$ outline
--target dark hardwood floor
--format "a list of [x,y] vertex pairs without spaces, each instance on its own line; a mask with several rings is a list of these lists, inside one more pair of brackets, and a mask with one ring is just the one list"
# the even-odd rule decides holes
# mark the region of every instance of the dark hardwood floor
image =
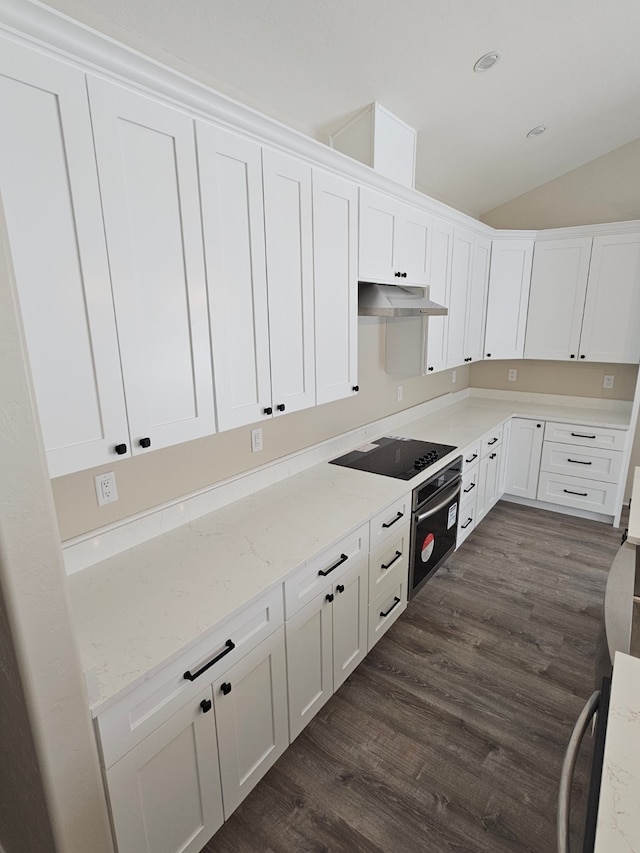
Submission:
[[[555,830],[557,789],[563,755],[574,721],[593,688],[593,663],[607,569],[620,543],[620,532],[606,525],[500,502],[416,597],[407,610],[204,849],[203,853],[317,851],[383,853],[553,853],[556,849]],[[584,754],[577,768],[578,789],[584,785],[588,770]]]

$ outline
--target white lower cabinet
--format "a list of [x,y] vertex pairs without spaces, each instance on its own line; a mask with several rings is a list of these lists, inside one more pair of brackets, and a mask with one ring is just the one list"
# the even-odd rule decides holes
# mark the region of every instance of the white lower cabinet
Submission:
[[479,464],[478,481],[478,491],[475,522],[477,524],[495,504],[501,496],[500,485],[500,480],[502,452],[502,425],[483,437],[481,444],[481,456]]
[[368,649],[371,649],[398,618],[407,607],[408,593],[408,572],[404,572],[399,576],[390,579],[391,583],[387,584],[385,588],[369,606],[368,633]]
[[544,433],[544,422],[535,420],[520,418],[513,418],[511,422],[511,438],[507,461],[505,489],[505,493],[532,499],[536,499]]

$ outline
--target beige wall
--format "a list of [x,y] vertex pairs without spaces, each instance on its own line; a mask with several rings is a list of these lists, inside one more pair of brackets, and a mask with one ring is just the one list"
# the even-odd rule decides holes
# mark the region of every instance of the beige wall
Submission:
[[[456,384],[452,383],[452,371],[425,377],[400,378],[388,376],[384,370],[385,342],[385,321],[374,318],[359,318],[359,393],[351,398],[262,422],[264,450],[256,455],[251,453],[251,425],[133,458],[115,461],[106,466],[55,479],[52,483],[61,536],[64,540],[204,488],[222,480],[393,413],[449,392],[464,389],[468,384],[469,368],[458,368]],[[117,479],[118,502],[102,507],[97,505],[93,479],[96,473],[113,469]],[[403,401],[397,403],[397,387],[403,385]]]

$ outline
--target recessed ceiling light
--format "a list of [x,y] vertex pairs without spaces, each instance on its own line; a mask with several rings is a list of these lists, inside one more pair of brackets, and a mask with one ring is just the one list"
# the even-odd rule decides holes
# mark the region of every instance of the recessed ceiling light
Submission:
[[479,73],[490,69],[500,60],[501,54],[496,51],[492,51],[480,57],[473,66],[473,70]]
[[527,138],[531,138],[539,136],[545,132],[548,127],[541,125],[535,127],[529,131],[526,135]]

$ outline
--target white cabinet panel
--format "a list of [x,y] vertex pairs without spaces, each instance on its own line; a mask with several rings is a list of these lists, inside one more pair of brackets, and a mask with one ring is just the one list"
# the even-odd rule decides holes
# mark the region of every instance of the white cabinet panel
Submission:
[[603,514],[614,515],[617,495],[619,484],[594,481],[588,479],[541,471],[539,481],[537,496],[538,500],[549,502]]
[[592,237],[548,240],[536,242],[533,261],[524,353],[525,358],[561,360],[578,357],[581,326],[587,285]]
[[359,561],[334,587],[333,616],[333,686],[334,692],[342,684],[364,658],[367,651],[368,621],[368,562],[364,559]]
[[122,758],[105,773],[118,853],[198,853],[223,822],[222,803],[215,716],[209,686]]
[[465,356],[468,361],[474,361],[481,360],[483,356],[485,331],[487,291],[491,254],[491,240],[475,235],[473,248],[471,272],[467,301],[465,335]]
[[313,228],[315,320],[316,403],[320,404],[350,396],[355,392],[357,383],[357,246],[358,194],[357,185],[314,169],[313,176]]
[[496,240],[492,241],[485,338],[485,357],[496,359],[511,359],[523,357],[534,242],[533,240]]
[[[88,78],[88,84],[120,348],[133,454],[145,451],[145,447],[158,448],[207,435],[214,431],[213,394],[199,195],[193,120],[178,110],[101,79]],[[139,441],[149,437],[150,445]]]
[[547,422],[545,428],[545,441],[560,442],[592,448],[594,447],[621,451],[625,449],[628,432],[624,430],[580,424],[569,424],[554,422]]
[[[449,306],[451,279],[451,271],[453,244],[453,227],[450,223],[434,218],[432,228],[430,271],[430,299],[441,305]],[[449,322],[448,316],[434,316],[424,321],[427,325],[427,347],[426,366],[427,372],[435,372],[445,369],[447,365],[447,334]]]
[[499,499],[500,495],[500,477],[502,449],[499,444],[495,449],[488,453],[480,460],[478,477],[479,483],[479,490],[477,499],[475,523],[479,522]]
[[395,583],[379,593],[378,597],[369,605],[368,624],[368,648],[371,649],[398,618],[407,607],[408,599],[408,576],[404,575],[401,579],[396,579]]
[[623,455],[620,451],[580,447],[567,444],[545,441],[541,467],[544,471],[615,483],[619,482],[622,466]]
[[84,76],[80,71],[4,40],[0,47],[0,104],[3,126],[0,135],[0,190],[5,212],[40,421],[51,477],[106,463],[115,457],[114,446],[129,443],[116,330],[89,111]]
[[505,493],[532,499],[536,498],[542,448],[544,436],[544,422],[514,417],[511,421],[511,433],[506,472]]
[[263,149],[263,174],[272,386],[274,413],[303,409],[315,405],[312,226],[311,167],[302,161],[268,149]]
[[640,233],[594,236],[580,343],[580,358],[598,362],[637,363],[640,359]]
[[[408,572],[409,547],[410,531],[409,525],[405,523],[398,529],[394,528],[394,535],[380,544],[369,556],[369,599],[375,598],[387,583],[395,583],[400,576],[406,577]],[[394,581],[388,581],[392,577]]]
[[466,314],[469,282],[471,275],[474,236],[471,232],[456,228],[454,234],[452,261],[452,270],[448,322],[448,334],[447,367],[453,367],[463,363],[466,357],[465,344]]
[[413,208],[407,205],[400,205],[396,220],[395,249],[395,264],[402,273],[402,281],[411,285],[429,285],[430,241],[431,217],[417,208]]
[[269,326],[265,253],[261,147],[253,141],[202,122],[196,122],[204,239],[206,258],[217,420],[219,430],[224,430],[258,421],[265,416],[263,410],[272,406],[269,346]]

